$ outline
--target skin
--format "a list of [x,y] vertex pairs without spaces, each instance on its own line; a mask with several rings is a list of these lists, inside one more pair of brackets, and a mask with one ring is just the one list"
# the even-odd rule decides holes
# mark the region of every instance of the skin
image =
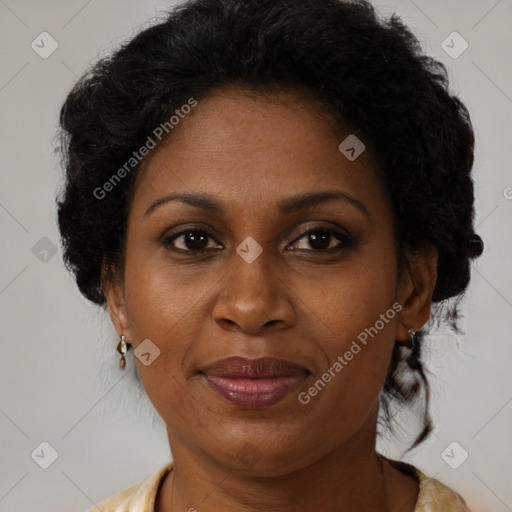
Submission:
[[[428,320],[436,274],[437,252],[428,246],[411,261],[410,272],[399,278],[390,204],[369,147],[352,163],[339,151],[338,145],[351,131],[341,130],[320,113],[314,100],[291,90],[247,96],[242,89],[224,88],[203,99],[160,146],[143,162],[129,215],[124,275],[118,279],[104,282],[111,318],[119,335],[124,334],[135,350],[144,339],[150,339],[162,353],[147,367],[136,358],[137,369],[148,396],[166,424],[175,467],[157,492],[156,512],[196,509],[200,512],[280,510],[286,512],[322,510],[326,512],[371,510],[413,512],[418,494],[417,480],[398,471],[375,452],[377,406],[395,340],[406,341],[408,328],[418,329]],[[243,410],[213,392],[196,372],[203,366],[230,355],[280,357],[304,365],[313,373],[297,390],[270,407]],[[376,322],[397,301],[403,309],[305,406],[296,399],[299,392],[308,390],[365,329]],[[332,200],[295,213],[281,214],[276,205],[287,197],[329,189],[346,192],[365,205],[368,215],[346,200]],[[213,214],[175,200],[145,212],[157,199],[179,192],[210,194],[223,203],[225,214]],[[165,245],[161,239],[193,227],[210,231],[200,254],[184,253],[195,247],[182,236]],[[250,235],[264,250],[251,264],[239,256],[235,249]],[[346,244],[335,232],[322,246],[303,233],[313,228],[347,232],[355,242]],[[255,462],[245,465],[239,453],[247,443],[257,456]],[[341,251],[323,255],[322,248],[341,247]]]

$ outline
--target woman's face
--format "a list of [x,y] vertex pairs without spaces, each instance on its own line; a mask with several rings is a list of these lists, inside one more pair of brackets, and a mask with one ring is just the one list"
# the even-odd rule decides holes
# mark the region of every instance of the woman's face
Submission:
[[[135,363],[148,396],[167,425],[172,452],[183,450],[240,470],[276,476],[310,464],[348,443],[365,443],[373,449],[378,398],[387,371],[395,338],[405,340],[408,326],[419,328],[428,316],[430,302],[419,317],[408,277],[399,286],[390,206],[368,149],[351,162],[337,147],[351,132],[335,134],[328,122],[317,115],[314,104],[288,93],[251,99],[231,88],[204,99],[175,127],[171,138],[150,153],[138,180],[129,217],[124,278],[120,286],[107,288],[110,310],[119,334],[123,333],[136,351],[143,340],[151,340],[139,350],[150,355]],[[282,397],[273,403],[263,391],[255,395],[255,406],[230,400],[213,390],[204,371],[212,363],[231,356],[281,358],[299,365],[305,372],[296,378],[279,378],[269,395]],[[179,200],[161,200],[174,193],[209,197],[192,205]],[[339,193],[339,197],[320,201],[296,201],[296,197],[314,196],[326,191]],[[274,388],[289,390],[283,397]],[[233,379],[221,383],[233,386]]]

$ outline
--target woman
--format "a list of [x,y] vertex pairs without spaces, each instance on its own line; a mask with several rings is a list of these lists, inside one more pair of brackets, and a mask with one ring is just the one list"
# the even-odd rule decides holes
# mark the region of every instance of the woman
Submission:
[[424,426],[412,447],[425,440],[432,428],[428,412],[428,385],[421,360],[422,340],[428,320],[453,321],[458,307],[443,309],[447,298],[460,298],[470,279],[470,260],[480,255],[484,246],[473,228],[473,133],[467,110],[449,91],[444,66],[423,54],[416,39],[398,18],[379,19],[369,3],[334,0],[192,0],[177,7],[163,22],[145,30],[82,77],[67,98],[60,115],[63,159],[67,180],[57,208],[66,262],[85,298],[108,309],[119,338],[120,365],[124,368],[126,352],[132,347],[142,385],[166,425],[173,461],[143,481],[100,503],[94,511],[327,511],[468,511],[462,496],[410,465],[387,459],[374,450],[381,425],[392,430],[391,406],[412,407],[422,396]]

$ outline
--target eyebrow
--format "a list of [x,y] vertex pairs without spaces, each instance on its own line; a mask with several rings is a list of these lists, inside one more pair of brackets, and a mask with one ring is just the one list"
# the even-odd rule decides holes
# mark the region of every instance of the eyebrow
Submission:
[[[322,191],[302,193],[282,200],[278,203],[278,209],[281,214],[289,214],[304,210],[310,209],[322,203],[335,200],[343,200],[353,205],[370,218],[369,212],[363,203],[348,193],[338,190],[326,190]],[[213,214],[225,214],[226,211],[222,203],[213,197],[205,194],[181,193],[171,193],[153,202],[144,214],[145,218],[160,206],[172,201],[179,201],[183,203],[203,210]]]

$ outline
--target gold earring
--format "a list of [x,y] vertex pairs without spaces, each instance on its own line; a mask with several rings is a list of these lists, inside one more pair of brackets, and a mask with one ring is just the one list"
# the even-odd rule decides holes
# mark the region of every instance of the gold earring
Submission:
[[416,331],[415,331],[411,328],[409,328],[408,333],[408,338],[409,338],[408,342],[406,346],[409,348],[413,349],[416,341]]
[[131,344],[126,342],[125,340],[125,336],[121,334],[121,338],[117,346],[117,350],[121,355],[120,362],[119,360],[119,365],[121,369],[125,369],[126,363],[125,355],[130,348]]

